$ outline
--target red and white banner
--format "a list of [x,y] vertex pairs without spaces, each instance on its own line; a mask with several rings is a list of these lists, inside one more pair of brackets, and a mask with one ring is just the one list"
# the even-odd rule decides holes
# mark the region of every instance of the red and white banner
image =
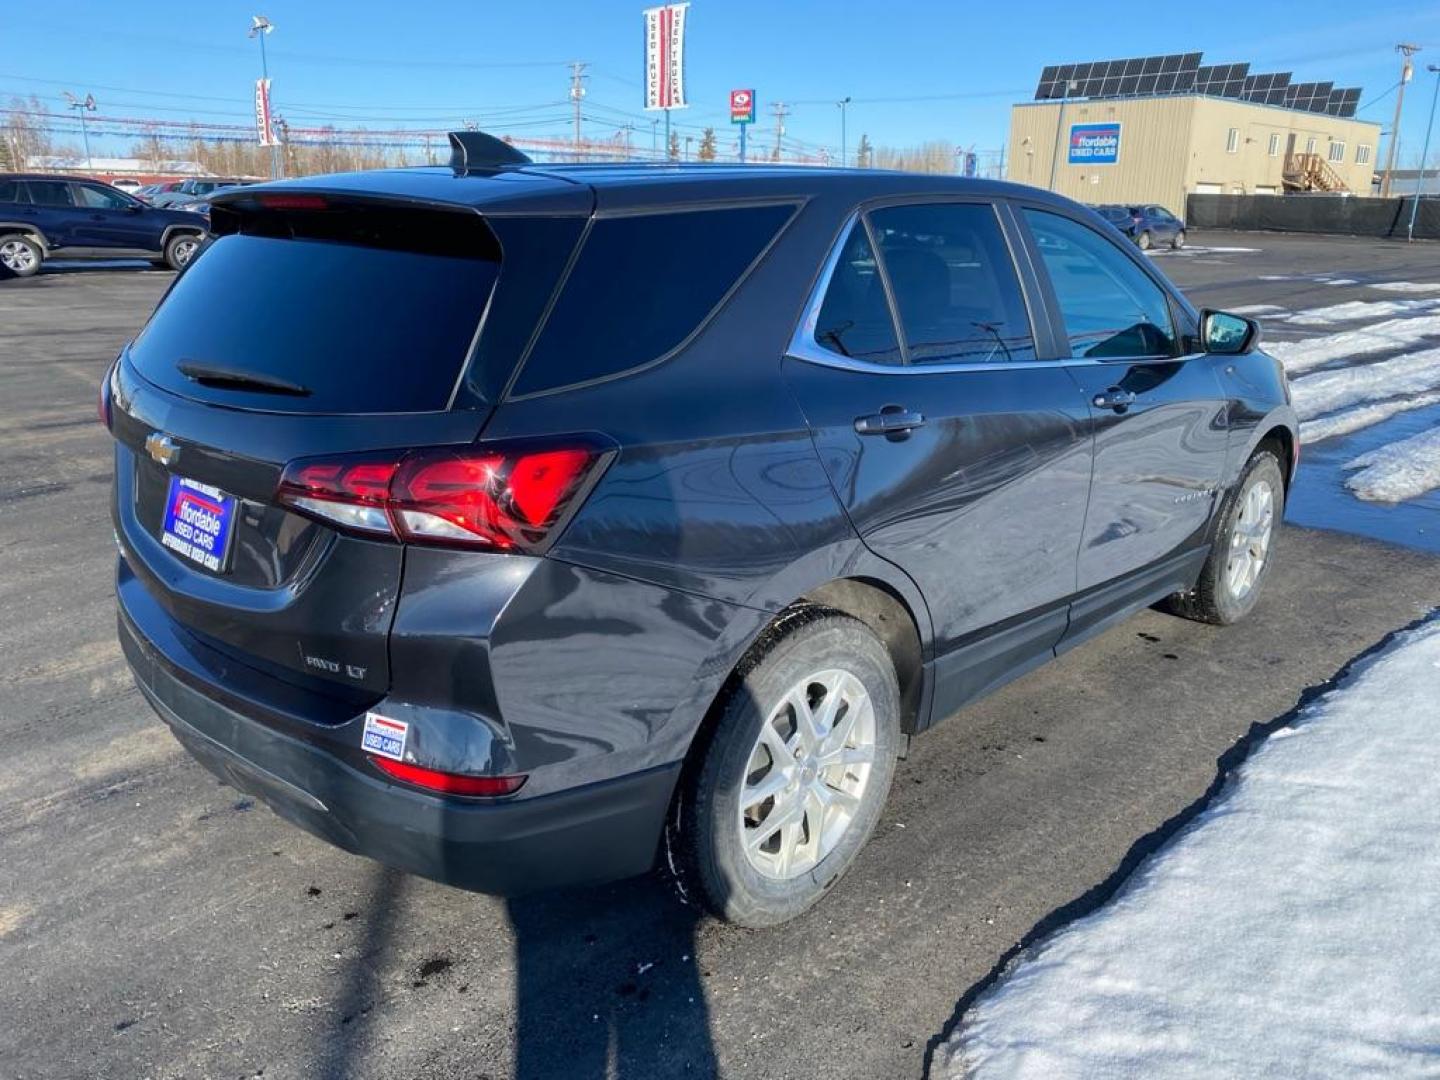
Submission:
[[645,9],[645,110],[658,110],[688,107],[685,97],[684,76],[684,35],[688,2]]
[[270,79],[258,79],[256,83],[255,100],[256,127],[259,145],[264,146],[279,145],[275,136],[270,107]]

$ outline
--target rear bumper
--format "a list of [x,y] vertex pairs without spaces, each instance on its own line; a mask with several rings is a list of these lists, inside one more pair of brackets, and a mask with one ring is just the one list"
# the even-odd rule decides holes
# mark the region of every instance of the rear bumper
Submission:
[[283,818],[344,849],[438,881],[481,892],[510,895],[559,886],[605,881],[642,873],[652,866],[680,763],[537,796],[487,802],[435,796],[389,780],[341,757],[318,736],[335,734],[334,725],[314,725],[315,732],[275,722],[219,687],[208,687],[192,659],[201,642],[167,639],[185,631],[159,624],[147,636],[121,596],[119,638],[140,689],[185,748],[222,781],[263,801]]

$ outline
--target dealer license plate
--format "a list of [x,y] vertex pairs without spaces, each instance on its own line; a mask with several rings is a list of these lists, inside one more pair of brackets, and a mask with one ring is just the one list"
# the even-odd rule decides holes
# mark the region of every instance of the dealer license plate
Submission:
[[161,543],[182,558],[218,573],[226,570],[236,511],[236,499],[211,486],[177,476],[171,476],[169,483],[160,537]]

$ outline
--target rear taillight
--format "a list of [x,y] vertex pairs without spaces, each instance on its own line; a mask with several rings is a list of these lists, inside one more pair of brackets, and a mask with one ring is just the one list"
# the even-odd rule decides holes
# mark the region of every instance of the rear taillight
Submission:
[[98,393],[97,412],[98,419],[107,429],[111,428],[112,408],[111,380],[114,369],[113,365],[107,371],[100,385]]
[[276,498],[282,505],[347,530],[411,543],[533,553],[547,548],[602,469],[610,454],[595,446],[569,445],[538,448],[437,448],[381,457],[349,457],[295,461],[284,470]]
[[452,773],[420,767],[370,754],[370,761],[382,771],[396,779],[443,794],[479,797],[493,797],[510,795],[519,790],[526,780],[526,775],[496,776],[477,776]]

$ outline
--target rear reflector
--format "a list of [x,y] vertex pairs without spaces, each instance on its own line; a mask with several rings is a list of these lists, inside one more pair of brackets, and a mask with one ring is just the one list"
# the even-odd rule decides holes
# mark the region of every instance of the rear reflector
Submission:
[[399,780],[440,793],[476,797],[494,797],[514,794],[525,782],[528,776],[473,776],[428,769],[381,757],[371,755],[370,760],[382,771]]
[[389,457],[362,456],[292,462],[283,472],[277,498],[282,505],[347,530],[420,544],[535,553],[548,547],[610,455],[595,446],[570,445],[559,447],[462,447],[413,451]]

